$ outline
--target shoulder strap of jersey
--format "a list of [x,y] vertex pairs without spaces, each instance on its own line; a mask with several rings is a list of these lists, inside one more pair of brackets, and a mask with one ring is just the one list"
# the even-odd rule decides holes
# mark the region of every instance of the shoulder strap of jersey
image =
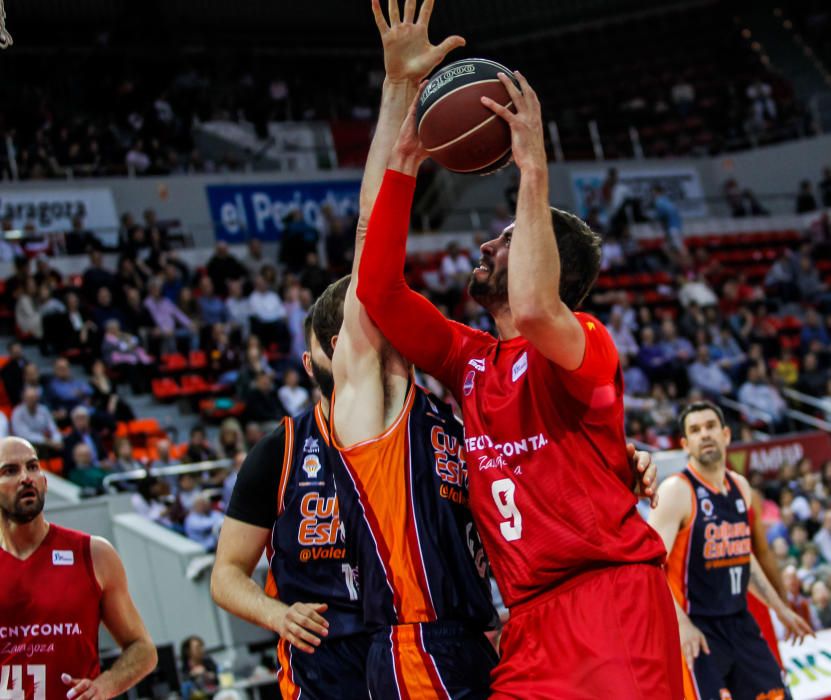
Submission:
[[698,507],[698,502],[696,492],[696,485],[698,481],[688,468],[686,468],[677,474],[686,483],[689,488],[691,503],[690,517],[686,524],[683,526],[684,528],[691,527],[696,518]]
[[279,483],[277,510],[278,517],[284,512],[284,499],[290,475],[293,462],[293,454],[295,427],[293,418],[289,416],[285,416],[282,422],[284,429],[285,444],[281,469],[281,475]]
[[725,472],[725,478],[731,490],[735,491],[745,502],[745,504],[748,510],[752,510],[752,503],[745,498],[745,494],[729,468]]

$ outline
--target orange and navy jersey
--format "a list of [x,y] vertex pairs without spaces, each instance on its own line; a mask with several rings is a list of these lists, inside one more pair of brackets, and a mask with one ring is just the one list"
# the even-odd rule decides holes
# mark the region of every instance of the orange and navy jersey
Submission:
[[484,630],[496,620],[488,583],[486,558],[468,506],[468,474],[464,456],[462,427],[448,406],[411,383],[403,409],[393,424],[381,436],[347,447],[337,446],[341,457],[336,477],[349,542],[354,543],[359,565],[365,621],[372,626],[456,620]]
[[715,489],[695,472],[693,466],[688,466],[679,476],[687,482],[691,490],[692,512],[689,520],[679,532],[668,560],[668,570],[670,587],[677,602],[689,615],[708,616],[720,616],[731,615],[746,610],[752,545],[747,504],[739,488],[728,471],[725,476],[724,492]]
[[293,419],[285,418],[285,442],[278,495],[277,516],[274,522],[269,549],[270,572],[266,587],[267,592],[289,605],[298,602],[323,602],[329,604],[325,616],[330,624],[328,639],[334,639],[364,631],[356,562],[348,548],[331,464],[338,459],[337,452],[331,447],[328,426],[319,404]]

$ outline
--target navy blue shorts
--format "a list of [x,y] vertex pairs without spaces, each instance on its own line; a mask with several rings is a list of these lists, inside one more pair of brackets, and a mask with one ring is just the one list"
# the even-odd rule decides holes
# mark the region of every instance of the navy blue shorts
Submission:
[[691,616],[692,623],[705,635],[711,654],[700,653],[694,664],[693,683],[696,696],[686,700],[756,700],[759,696],[769,700],[790,700],[791,696],[785,685],[782,672],[752,615],[747,610],[736,614],[720,617]]
[[490,674],[498,660],[495,650],[482,632],[469,630],[459,623],[436,622],[432,623],[399,625],[386,628],[374,634],[367,663],[368,684],[372,698],[376,700],[399,700],[406,697],[415,700],[484,700],[490,696]]
[[368,654],[371,644],[371,635],[366,633],[352,635],[338,639],[325,641],[310,655],[294,648],[285,640],[281,639],[278,645],[278,660],[281,667],[278,673],[278,683],[283,700],[362,700],[370,700],[366,679]]

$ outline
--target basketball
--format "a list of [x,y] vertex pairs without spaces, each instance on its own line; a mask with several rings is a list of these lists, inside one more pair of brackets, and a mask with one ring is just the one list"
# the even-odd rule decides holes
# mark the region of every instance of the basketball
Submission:
[[495,171],[509,162],[511,155],[511,133],[507,123],[481,103],[480,97],[486,96],[514,111],[510,96],[497,76],[501,71],[516,82],[511,71],[503,65],[486,59],[472,58],[451,63],[435,74],[424,88],[417,109],[417,121],[419,137],[432,158],[440,164],[453,172],[484,175]]

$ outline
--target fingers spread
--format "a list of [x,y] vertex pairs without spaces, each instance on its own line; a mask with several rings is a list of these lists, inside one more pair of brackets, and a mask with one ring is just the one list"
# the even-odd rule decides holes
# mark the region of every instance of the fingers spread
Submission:
[[400,23],[400,16],[399,11],[398,0],[388,0],[388,5],[389,21],[391,26],[395,25]]
[[405,0],[403,21],[406,23],[411,23],[414,21],[415,13],[416,0]]
[[418,19],[417,24],[428,24],[432,13],[434,4],[434,0],[425,0],[422,5],[420,10]]
[[440,43],[436,48],[437,53],[442,57],[435,62],[438,63],[448,54],[452,51],[465,45],[466,43],[465,39],[460,36],[456,35],[449,37]]
[[376,25],[382,36],[389,30],[389,28],[380,6],[380,0],[372,0],[372,9]]

